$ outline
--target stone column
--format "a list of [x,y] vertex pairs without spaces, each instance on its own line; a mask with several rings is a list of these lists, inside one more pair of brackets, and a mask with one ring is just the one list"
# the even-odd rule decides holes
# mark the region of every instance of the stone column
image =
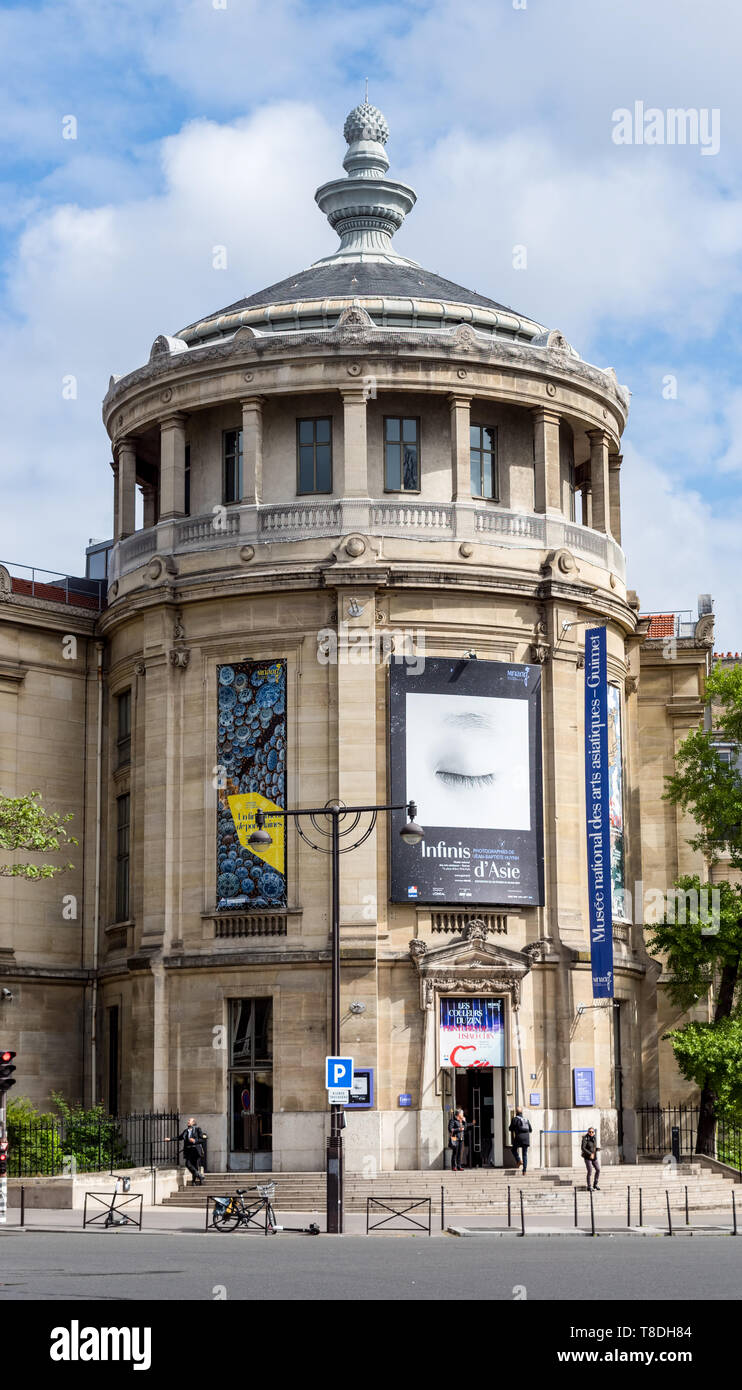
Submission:
[[581,485],[582,513],[582,525],[588,527],[592,527],[592,493],[590,484],[586,482]]
[[168,520],[185,515],[185,415],[177,413],[162,419],[161,424],[160,483],[160,520]]
[[611,534],[609,499],[609,437],[605,431],[599,429],[587,432],[590,443],[590,464],[592,499],[592,528],[607,534]]
[[154,486],[145,483],[141,488],[143,500],[143,528],[152,528],[156,523],[156,494]]
[[451,394],[449,398],[451,431],[452,501],[472,501],[471,481],[470,448],[470,413],[471,395]]
[[556,513],[562,516],[561,497],[560,428],[560,417],[557,411],[539,407],[533,410],[534,426],[535,500],[535,511],[539,513]]
[[135,440],[125,437],[117,445],[117,493],[116,540],[120,540],[135,532],[136,455]]
[[263,398],[258,395],[241,400],[243,449],[242,468],[242,501],[247,504],[258,505],[262,499],[262,420]]
[[113,479],[113,529],[112,533],[115,540],[119,540],[120,534],[119,511],[119,473],[118,462],[114,459],[111,464]]
[[344,454],[342,468],[333,480],[333,490],[335,494],[349,498],[368,498],[368,487],[367,429],[366,420],[366,396],[362,387],[341,390],[344,409]]
[[609,507],[611,532],[620,546],[621,542],[621,511],[620,488],[620,473],[622,462],[622,454],[612,452],[609,456]]

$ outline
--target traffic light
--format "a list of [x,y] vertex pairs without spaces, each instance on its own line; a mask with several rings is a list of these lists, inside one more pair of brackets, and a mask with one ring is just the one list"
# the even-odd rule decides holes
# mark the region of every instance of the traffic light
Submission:
[[0,1051],[0,1096],[16,1084],[13,1074],[16,1070],[15,1066],[12,1064],[16,1054],[14,1051],[8,1050]]
[[0,1177],[5,1177],[7,1173],[7,1164],[9,1145],[9,1141],[3,1138],[0,1142]]

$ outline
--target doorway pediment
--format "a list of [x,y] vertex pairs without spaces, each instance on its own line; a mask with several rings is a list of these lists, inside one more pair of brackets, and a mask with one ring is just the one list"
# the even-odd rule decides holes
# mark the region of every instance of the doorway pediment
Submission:
[[514,1009],[519,1007],[522,980],[531,968],[534,957],[539,954],[532,945],[524,951],[510,949],[489,940],[485,923],[475,918],[467,926],[462,936],[455,941],[431,948],[419,938],[413,939],[408,947],[419,976],[422,1009],[432,1009],[436,992],[488,994],[510,993]]

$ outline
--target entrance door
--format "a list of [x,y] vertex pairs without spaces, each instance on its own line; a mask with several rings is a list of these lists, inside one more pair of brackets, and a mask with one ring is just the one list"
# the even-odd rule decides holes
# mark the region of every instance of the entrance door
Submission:
[[272,1167],[273,1072],[272,1067],[272,1000],[264,999],[232,999],[230,1009],[230,1058],[228,1112],[229,1140],[229,1168],[233,1171],[269,1171]]
[[455,1084],[455,1106],[464,1108],[467,1127],[463,1161],[465,1167],[480,1167],[493,1165],[496,1158],[495,1091],[500,1089],[493,1084],[497,1073],[494,1069],[457,1069],[454,1074]]

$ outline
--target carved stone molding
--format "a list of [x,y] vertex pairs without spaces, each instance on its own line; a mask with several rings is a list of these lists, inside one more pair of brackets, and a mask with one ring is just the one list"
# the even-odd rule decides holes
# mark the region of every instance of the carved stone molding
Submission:
[[627,675],[625,678],[625,694],[628,696],[635,693],[638,687],[638,677],[631,675]]
[[189,665],[190,654],[189,650],[185,649],[178,650],[172,649],[168,653],[169,662],[173,667],[185,669]]
[[5,567],[0,565],[0,601],[5,601],[9,600],[12,594],[12,580],[9,571]]
[[531,970],[532,958],[530,954],[496,945],[489,938],[485,922],[476,918],[468,923],[462,936],[444,945],[431,947],[417,937],[409,943],[410,957],[419,975],[421,1008],[425,1010],[433,1007],[436,993],[470,993],[490,995],[506,993],[510,995],[514,1010],[520,1005],[522,979]]
[[144,676],[146,673],[146,666],[145,662],[140,660],[134,663],[134,671],[137,676]]

